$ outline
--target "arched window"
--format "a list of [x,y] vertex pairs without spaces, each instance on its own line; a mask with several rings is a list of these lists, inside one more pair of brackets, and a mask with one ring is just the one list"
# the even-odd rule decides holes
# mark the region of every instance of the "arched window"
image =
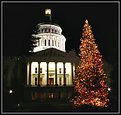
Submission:
[[50,40],[48,40],[48,46],[50,46]]
[[43,29],[43,34],[45,31],[45,29]]
[[45,29],[44,29],[46,33],[47,31],[46,27]]
[[37,73],[37,66],[35,69],[35,73]]
[[55,32],[56,33],[57,33],[56,29]]
[[59,68],[59,73],[62,73],[62,68]]
[[52,29],[50,29],[50,32],[52,32]]
[[46,45],[46,39],[45,41],[45,47]]
[[43,32],[43,29],[41,29],[41,32]]

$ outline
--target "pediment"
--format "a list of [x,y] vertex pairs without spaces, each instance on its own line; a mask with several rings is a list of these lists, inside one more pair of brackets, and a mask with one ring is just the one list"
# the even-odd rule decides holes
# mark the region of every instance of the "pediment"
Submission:
[[38,52],[34,53],[27,57],[26,59],[32,61],[41,61],[39,62],[44,61],[54,61],[59,62],[57,61],[64,62],[78,62],[79,58],[78,56],[70,54],[70,53],[65,52],[52,48],[51,48]]

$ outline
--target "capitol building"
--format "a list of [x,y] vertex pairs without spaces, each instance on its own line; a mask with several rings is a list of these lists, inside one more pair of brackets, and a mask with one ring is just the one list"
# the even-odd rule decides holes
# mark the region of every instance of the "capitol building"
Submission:
[[[78,58],[74,53],[74,52],[67,53],[65,47],[66,39],[64,35],[62,33],[62,29],[59,25],[48,22],[49,23],[41,23],[37,24],[37,28],[36,33],[32,34],[32,40],[34,44],[33,45],[32,55],[26,57],[27,64],[27,68],[26,85],[29,86],[52,86],[59,86],[57,87],[64,86],[73,86],[73,78],[75,74],[75,70],[78,63]],[[51,11],[50,9],[46,9],[46,10],[50,10]]]
[[51,17],[51,10],[46,8],[45,13],[46,18],[47,17],[48,21],[37,24],[36,29],[31,36],[30,41],[32,42],[29,52],[28,50],[28,55],[22,56],[16,57],[18,56],[8,57],[4,57],[4,69],[3,67],[4,73],[4,87],[8,89],[12,89],[24,87],[23,89],[25,100],[25,101],[29,100],[33,100],[40,99],[38,100],[55,99],[67,99],[67,97],[71,97],[73,94],[74,90],[73,79],[75,75],[75,72],[77,65],[78,67],[79,59],[74,50],[72,50],[68,52],[66,52],[66,41],[70,38],[66,38],[62,33],[63,32],[61,27],[57,24],[53,23]]

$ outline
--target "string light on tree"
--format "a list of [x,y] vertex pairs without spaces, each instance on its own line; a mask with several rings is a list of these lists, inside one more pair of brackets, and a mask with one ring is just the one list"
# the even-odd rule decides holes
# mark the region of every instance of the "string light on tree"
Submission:
[[88,23],[88,20],[86,19],[85,23]]
[[[111,89],[107,87],[107,82],[106,84],[107,76],[104,71],[103,68],[102,56],[101,56],[99,51],[98,48],[97,44],[95,42],[94,36],[91,29],[92,29],[88,22],[88,20],[86,20],[84,24],[83,32],[82,33],[82,38],[79,40],[81,41],[80,48],[80,55],[79,53],[80,58],[80,62],[76,70],[76,73],[74,79],[75,96],[72,100],[75,106],[80,106],[85,104],[90,105],[101,107],[107,107],[109,102],[108,96],[108,91],[109,91],[111,91]],[[107,92],[107,88],[108,90]]]

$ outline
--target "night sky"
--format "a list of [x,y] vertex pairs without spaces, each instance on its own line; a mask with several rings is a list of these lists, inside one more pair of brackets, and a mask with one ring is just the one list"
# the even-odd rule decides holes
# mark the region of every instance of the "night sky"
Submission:
[[78,53],[79,53],[80,38],[81,38],[82,34],[83,25],[86,19],[88,19],[89,23],[92,27],[92,30],[97,43],[99,48],[99,50],[105,60],[112,64],[117,63],[118,47],[118,3],[84,3],[78,2],[80,3],[4,3],[3,6],[3,55],[6,56],[19,56],[26,55],[29,49],[29,45],[33,31],[38,23],[40,23],[44,22],[45,17],[44,12],[46,8],[50,8],[52,13],[52,21],[53,23],[57,23],[62,29],[62,33],[66,38],[66,51],[73,49]]

